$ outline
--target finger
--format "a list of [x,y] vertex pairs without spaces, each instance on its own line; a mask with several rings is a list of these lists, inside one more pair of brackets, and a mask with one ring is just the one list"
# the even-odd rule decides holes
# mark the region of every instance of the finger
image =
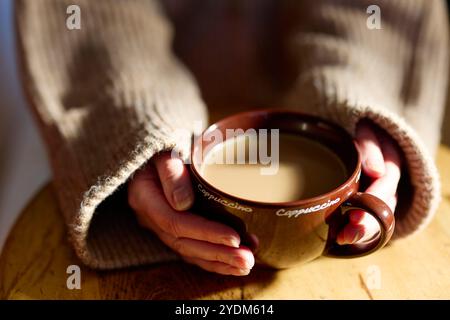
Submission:
[[354,224],[360,224],[364,217],[367,213],[363,210],[358,209],[354,209],[349,212],[349,216],[350,222]]
[[337,240],[338,244],[351,244],[357,242],[362,242],[367,241],[373,238],[379,231],[379,225],[377,221],[373,216],[362,210],[353,210],[349,212],[350,218],[350,222],[342,229],[338,235]]
[[203,269],[207,271],[214,272],[220,274],[225,275],[244,276],[249,274],[250,269],[245,269],[237,268],[227,264],[215,261],[209,261],[197,258],[187,257],[182,257],[187,262],[196,265]]
[[356,139],[361,156],[362,164],[362,168],[365,174],[371,177],[376,178],[381,177],[385,172],[385,168],[384,159],[380,145],[380,144],[376,135],[369,124],[362,122],[357,126],[356,131]]
[[401,172],[402,160],[399,148],[391,137],[380,131],[377,134],[382,147],[382,151],[384,156],[386,172],[383,177],[374,181],[366,191],[378,197],[386,202],[393,212],[394,211],[397,203],[397,198],[396,193],[401,176]]
[[401,154],[399,148],[393,139],[386,134],[379,132],[377,135],[381,145],[382,150],[385,163],[385,166],[391,166],[396,169],[400,171],[402,163]]
[[[401,175],[401,155],[398,147],[392,138],[380,131],[375,132],[379,143],[385,164],[385,174],[379,178],[375,179],[366,191],[385,201],[388,206],[394,211],[397,204],[397,197],[396,192]],[[336,241],[340,244],[348,244],[370,240],[379,230],[379,226],[375,218],[362,210],[353,210],[349,213],[350,223],[343,228],[339,233]]]
[[252,252],[247,248],[242,246],[239,248],[232,248],[227,246],[219,245],[197,240],[182,238],[175,238],[164,232],[159,235],[162,241],[182,256],[187,257],[196,258],[209,261],[214,261],[224,263],[240,269],[251,269],[254,265],[255,261]]
[[396,193],[401,174],[400,169],[397,165],[392,162],[388,162],[390,163],[386,163],[386,174],[382,177],[378,179],[374,180],[374,182],[367,188],[366,192],[376,196],[377,197],[386,202],[390,201],[391,199]]
[[181,213],[175,212],[169,212],[170,208],[167,208],[166,215],[160,215],[158,209],[151,209],[150,214],[157,225],[161,227],[162,230],[176,238],[186,238],[218,244],[222,244],[236,248],[240,246],[240,235],[232,228],[220,223],[208,220],[198,215],[188,212]]
[[[338,244],[346,244],[353,243],[357,241],[365,241],[373,237],[375,233],[379,230],[378,222],[369,214],[360,210],[356,210],[350,213],[350,221],[351,223],[344,227],[344,228],[338,236]],[[394,213],[397,202],[396,192],[400,176],[400,169],[395,165],[386,165],[386,174],[372,183],[366,191],[384,201]]]
[[363,225],[359,224],[348,223],[341,231],[340,231],[336,239],[336,242],[340,245],[350,244],[354,243],[359,240],[364,236],[365,229]]
[[230,227],[220,223],[208,220],[205,218],[189,212],[180,212],[176,211],[168,204],[160,187],[158,177],[152,165],[136,173],[128,188],[128,201],[130,205],[135,211],[140,222],[144,226],[156,232],[156,229],[160,229],[174,237],[181,237],[194,239],[234,247],[238,247],[240,243],[240,238],[238,233]]
[[392,196],[387,202],[386,202],[388,206],[389,206],[392,211],[393,212],[394,212],[397,205],[398,199],[397,195]]
[[154,157],[154,161],[166,198],[174,210],[183,211],[189,209],[192,205],[194,201],[194,195],[188,170],[181,159],[173,157],[170,152],[164,152]]

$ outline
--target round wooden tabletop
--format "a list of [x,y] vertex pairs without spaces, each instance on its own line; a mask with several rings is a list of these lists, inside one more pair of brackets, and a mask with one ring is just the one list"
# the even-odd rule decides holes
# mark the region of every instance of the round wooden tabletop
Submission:
[[[450,149],[442,146],[439,151],[438,162],[443,184],[443,200],[436,217],[427,229],[418,234],[395,243],[374,254],[361,258],[345,260],[328,258],[320,258],[303,266],[281,271],[254,269],[248,277],[221,276],[205,272],[195,267],[179,262],[124,270],[101,272],[90,270],[81,264],[66,240],[65,228],[51,187],[47,186],[37,194],[20,216],[8,238],[0,258],[0,299],[7,299],[351,299],[450,299]],[[69,289],[67,285],[68,276],[67,268],[72,265],[80,266],[81,289]]]

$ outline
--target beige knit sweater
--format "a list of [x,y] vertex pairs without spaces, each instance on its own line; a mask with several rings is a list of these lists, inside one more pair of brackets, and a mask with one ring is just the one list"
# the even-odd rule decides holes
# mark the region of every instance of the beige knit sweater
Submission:
[[[94,268],[109,269],[174,260],[178,258],[150,232],[139,227],[126,201],[126,181],[156,153],[178,145],[184,151],[189,150],[189,141],[177,141],[173,133],[178,127],[192,131],[196,120],[207,124],[207,111],[203,98],[211,105],[218,101],[242,104],[251,102],[257,106],[282,106],[314,113],[338,123],[351,132],[359,118],[369,118],[386,130],[400,144],[406,161],[396,216],[397,222],[396,237],[408,236],[427,225],[436,210],[440,194],[438,176],[432,157],[437,148],[444,103],[448,64],[448,27],[444,2],[439,0],[271,1],[166,1],[163,6],[151,0],[16,0],[16,14],[19,56],[22,68],[23,84],[47,144],[54,175],[54,185],[75,251],[84,263]],[[67,6],[75,3],[81,8],[81,30],[66,29]],[[367,6],[377,4],[381,10],[381,30],[367,28]]]

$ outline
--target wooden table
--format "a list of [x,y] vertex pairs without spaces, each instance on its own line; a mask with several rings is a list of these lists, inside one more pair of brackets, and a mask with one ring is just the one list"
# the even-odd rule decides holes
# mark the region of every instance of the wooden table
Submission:
[[[84,267],[76,257],[66,241],[65,230],[52,189],[48,186],[38,193],[21,215],[10,234],[0,259],[0,299],[198,299],[375,299],[450,299],[450,149],[441,145],[437,160],[442,177],[443,187],[443,199],[436,217],[428,228],[419,234],[397,242],[370,256],[348,260],[320,258],[304,266],[277,272],[268,270],[256,269],[247,277],[226,277],[208,273],[184,263],[174,263],[110,272],[96,272]],[[69,290],[66,285],[68,265],[81,266],[81,290]]]

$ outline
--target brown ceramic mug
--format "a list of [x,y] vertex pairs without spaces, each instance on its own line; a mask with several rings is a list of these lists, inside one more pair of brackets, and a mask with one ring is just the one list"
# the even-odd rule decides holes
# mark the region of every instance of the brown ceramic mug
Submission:
[[[195,193],[194,211],[210,219],[224,223],[232,227],[240,234],[242,243],[253,248],[257,263],[276,268],[284,268],[312,260],[322,255],[326,256],[347,258],[364,256],[382,248],[390,239],[394,230],[395,220],[390,208],[381,200],[370,194],[358,192],[361,169],[361,160],[354,141],[344,129],[320,118],[292,111],[276,110],[258,110],[233,115],[214,124],[205,130],[200,136],[196,137],[192,146],[190,167]],[[225,137],[225,129],[279,129],[280,133],[288,133],[311,139],[326,147],[337,155],[342,161],[348,174],[347,180],[335,189],[316,197],[295,201],[278,203],[254,201],[234,196],[218,189],[201,175],[201,167],[207,151],[215,144],[223,142],[211,139],[210,131],[217,130]],[[378,236],[362,244],[337,245],[336,240],[337,234],[348,222],[348,210],[359,209],[366,211],[376,219],[380,228]],[[255,234],[260,242],[257,246],[250,234]]]

